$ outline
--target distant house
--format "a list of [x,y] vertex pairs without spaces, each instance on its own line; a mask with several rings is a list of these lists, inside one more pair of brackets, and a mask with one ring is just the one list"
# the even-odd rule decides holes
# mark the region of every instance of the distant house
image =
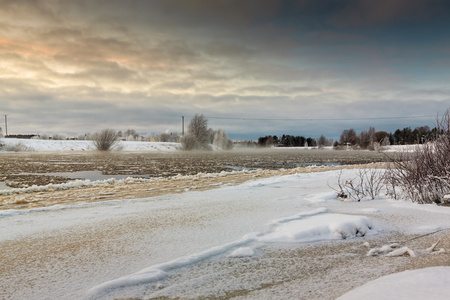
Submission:
[[30,139],[34,137],[39,137],[39,135],[35,134],[10,134],[4,137],[6,138],[10,138],[25,139]]

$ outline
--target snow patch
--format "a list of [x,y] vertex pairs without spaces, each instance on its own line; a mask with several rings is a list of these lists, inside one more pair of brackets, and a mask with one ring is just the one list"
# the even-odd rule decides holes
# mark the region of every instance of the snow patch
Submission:
[[380,213],[381,211],[380,209],[372,208],[368,208],[360,210],[364,213]]
[[402,247],[400,248],[395,250],[385,255],[385,256],[389,257],[393,257],[402,256],[406,254],[407,254],[412,257],[416,257],[416,255],[414,251],[407,247]]
[[441,300],[448,299],[450,292],[450,267],[434,267],[428,268],[401,272],[382,277],[367,283],[349,292],[338,298],[338,300],[358,300],[362,299],[369,300],[382,299],[386,300],[409,299],[428,299]]
[[339,214],[326,214],[317,212],[312,214],[308,218],[297,220],[293,220],[276,228],[273,232],[263,236],[258,240],[271,243],[282,242],[311,242],[325,240],[343,239],[359,237],[378,233],[370,219],[364,216],[359,216]]
[[236,258],[245,257],[249,257],[254,256],[255,252],[251,247],[241,247],[232,252],[229,256],[230,257]]

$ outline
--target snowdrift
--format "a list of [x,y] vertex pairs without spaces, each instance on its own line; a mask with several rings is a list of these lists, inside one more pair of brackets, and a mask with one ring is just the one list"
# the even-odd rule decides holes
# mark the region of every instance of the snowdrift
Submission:
[[[77,140],[49,140],[27,139],[1,138],[0,143],[4,145],[4,152],[6,148],[14,148],[20,151],[35,151],[39,152],[46,151],[96,151],[93,141]],[[123,141],[119,141],[115,148],[124,151],[173,151],[178,149],[182,146],[178,143],[156,142]]]

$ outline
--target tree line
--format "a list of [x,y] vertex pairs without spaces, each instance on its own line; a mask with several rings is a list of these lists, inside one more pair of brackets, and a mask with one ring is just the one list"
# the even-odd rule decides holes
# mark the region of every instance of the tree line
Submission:
[[373,150],[380,146],[395,145],[401,145],[422,144],[427,142],[436,140],[439,136],[443,134],[444,130],[437,127],[430,129],[429,126],[423,126],[419,127],[416,127],[413,131],[409,126],[402,129],[397,129],[394,133],[383,131],[376,131],[374,127],[371,127],[367,130],[361,131],[359,135],[352,129],[345,130],[341,133],[339,141],[334,144],[335,147],[346,147],[350,146],[354,148],[357,148]]
[[333,140],[327,139],[323,135],[318,139],[310,138],[312,137],[296,136],[283,134],[280,139],[277,135],[272,136],[272,135],[261,137],[258,140],[257,145],[261,147],[274,147],[272,146],[279,147],[319,147],[330,146],[333,144]]
[[343,130],[338,140],[329,139],[322,135],[318,139],[308,137],[283,134],[280,139],[277,135],[268,135],[263,137],[259,137],[257,143],[258,147],[316,147],[320,148],[328,146],[332,146],[336,149],[349,148],[375,150],[382,146],[393,145],[401,145],[422,144],[426,142],[436,140],[444,131],[437,126],[432,129],[428,126],[421,126],[412,130],[409,126],[402,129],[397,129],[394,133],[383,131],[376,131],[374,127],[362,131],[358,134],[353,128]]

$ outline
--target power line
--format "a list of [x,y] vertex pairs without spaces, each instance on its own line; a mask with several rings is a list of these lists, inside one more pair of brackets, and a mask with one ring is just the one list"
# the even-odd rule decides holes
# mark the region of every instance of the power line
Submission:
[[233,120],[256,121],[348,121],[371,120],[379,120],[402,119],[409,119],[430,118],[436,118],[436,116],[408,116],[386,117],[376,117],[354,118],[258,118],[236,117],[226,117],[204,116],[208,119],[214,119]]

